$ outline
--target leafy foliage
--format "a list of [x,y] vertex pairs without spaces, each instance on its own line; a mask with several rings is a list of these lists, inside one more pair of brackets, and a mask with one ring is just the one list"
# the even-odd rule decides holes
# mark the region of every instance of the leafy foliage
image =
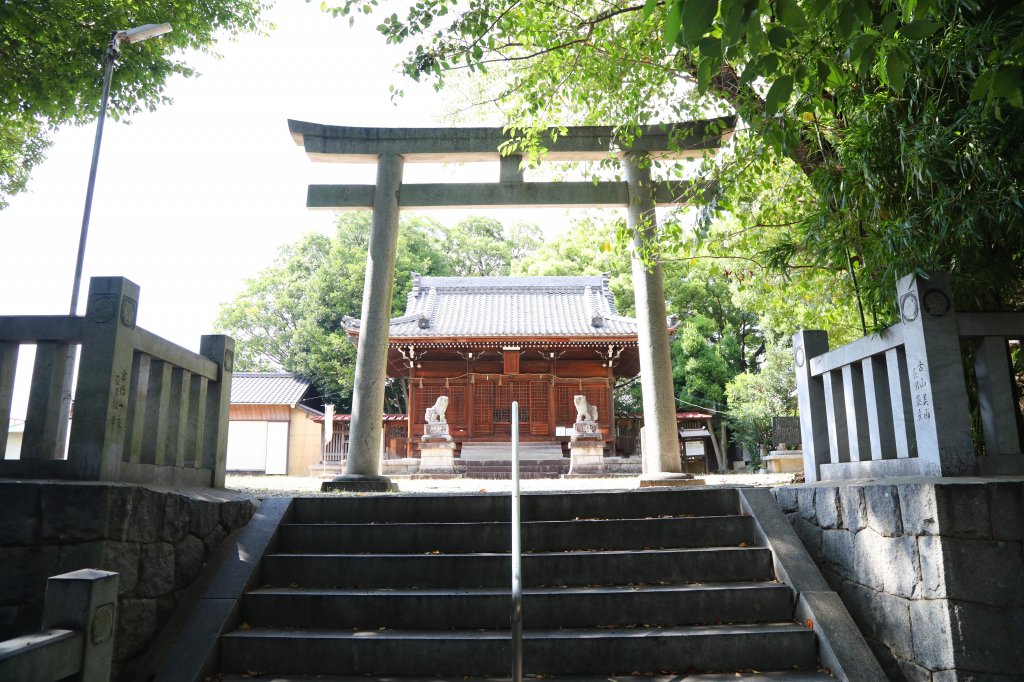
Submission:
[[[356,351],[342,326],[344,316],[359,318],[361,312],[371,220],[370,212],[339,213],[334,237],[309,233],[295,244],[282,247],[275,263],[250,280],[233,302],[222,305],[215,327],[236,338],[236,368],[240,371],[285,370],[310,379],[327,402],[335,403],[339,412],[350,411]],[[444,226],[430,218],[402,215],[396,257],[392,316],[402,316],[412,283],[410,272],[439,276],[475,274],[507,274],[508,262],[487,273],[466,272],[466,256],[451,248]],[[514,254],[537,229],[522,224],[506,234],[499,223],[471,216],[447,232],[472,236],[480,253]],[[388,380],[385,410],[405,412],[405,389],[401,382]]]
[[199,3],[162,0],[78,0],[72,2],[45,0],[38,2],[0,2],[0,209],[5,205],[10,196],[24,189],[33,167],[42,160],[53,130],[64,125],[89,123],[98,113],[106,51],[113,32],[149,23],[171,23],[173,31],[159,38],[123,46],[111,87],[109,113],[116,119],[166,103],[163,88],[173,74],[192,76],[194,72],[181,58],[182,49],[209,50],[220,35],[265,29],[258,15],[270,6],[260,0],[215,0]]
[[759,372],[738,374],[728,385],[726,391],[729,403],[728,422],[734,439],[749,455],[756,455],[760,447],[771,447],[771,420],[773,416],[796,415],[795,382],[792,359],[792,346],[787,342],[770,342],[766,347],[765,358]]
[[527,257],[539,247],[540,237],[538,228],[532,224],[518,223],[506,231],[502,224],[493,218],[473,216],[462,221],[447,232],[448,251],[452,264],[452,274],[459,276],[508,276],[514,264]]
[[[612,123],[628,135],[640,124],[735,112],[741,117],[733,148],[718,161],[706,161],[699,175],[717,181],[718,193],[691,236],[685,224],[665,226],[655,256],[672,247],[694,254],[728,257],[709,236],[724,217],[756,232],[760,241],[748,243],[751,268],[787,286],[792,271],[821,270],[809,279],[834,286],[838,299],[859,293],[866,326],[885,323],[891,315],[894,279],[917,269],[946,269],[955,272],[961,307],[996,306],[1024,299],[1024,214],[1021,195],[1024,127],[1021,76],[1024,65],[1024,3],[970,0],[586,0],[549,3],[544,0],[422,0],[384,18],[378,28],[389,42],[412,44],[403,68],[410,77],[443,86],[452,73],[487,71],[505,83],[498,96],[523,149],[539,155],[553,142],[540,132],[550,125]],[[331,10],[340,16],[373,11],[379,0],[341,0]]]
[[[334,238],[316,234],[305,235],[297,244],[283,247],[274,264],[246,283],[246,287],[232,303],[222,305],[215,327],[236,338],[236,367],[241,371],[286,370],[311,380],[325,400],[337,404],[339,412],[350,409],[355,363],[355,349],[342,326],[343,316],[359,317],[362,303],[371,218],[368,212],[340,213]],[[429,219],[403,217],[399,234],[392,315],[401,315],[411,286],[410,271],[433,275],[449,275],[451,264],[440,245],[441,225]],[[388,395],[389,409],[401,407],[402,387],[389,385]]]

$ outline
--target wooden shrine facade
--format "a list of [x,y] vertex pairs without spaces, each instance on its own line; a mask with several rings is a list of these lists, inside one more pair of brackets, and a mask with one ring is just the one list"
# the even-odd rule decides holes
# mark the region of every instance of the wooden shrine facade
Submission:
[[[614,373],[607,365],[608,349],[568,343],[562,346],[520,344],[516,347],[457,344],[447,348],[418,348],[414,367],[406,367],[409,379],[410,433],[415,442],[423,433],[423,415],[439,396],[449,396],[447,416],[450,434],[459,442],[505,442],[511,437],[511,405],[514,400],[519,404],[520,439],[526,441],[549,441],[558,439],[558,427],[570,427],[576,419],[574,396],[582,394],[598,409],[598,421],[602,434],[610,440]],[[635,356],[636,344],[612,344],[612,354],[629,349]]]
[[[450,433],[456,442],[509,442],[512,428],[511,403],[519,402],[520,440],[538,442],[564,440],[563,430],[577,420],[574,396],[582,394],[598,409],[598,424],[611,452],[614,448],[613,393],[615,380],[639,374],[639,358],[635,320],[618,315],[606,277],[495,277],[461,278],[423,277],[414,274],[405,316],[390,320],[387,377],[406,379],[410,444],[414,450],[424,432],[424,413],[441,395],[449,398],[446,415]],[[352,337],[359,337],[359,321],[348,319],[345,326]]]

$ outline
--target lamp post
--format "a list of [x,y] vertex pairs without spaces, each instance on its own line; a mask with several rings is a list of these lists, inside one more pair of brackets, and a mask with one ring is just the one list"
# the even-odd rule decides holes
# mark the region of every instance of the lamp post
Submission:
[[[92,203],[104,125],[115,61],[120,54],[119,48],[122,42],[133,44],[168,33],[173,29],[169,23],[148,24],[125,30],[113,30],[106,54],[106,62],[96,131],[89,175],[75,269],[69,314],[74,317],[77,313],[85,251],[90,220]],[[58,426],[59,434],[57,441],[60,452],[54,453],[54,458],[59,459],[63,457],[63,450],[67,441],[67,430],[71,407],[72,389],[75,365],[75,347],[69,344],[65,362],[62,390],[62,402]]]
[[89,176],[75,270],[70,309],[70,315],[76,315],[91,211],[92,202],[106,112],[108,102],[114,64],[120,53],[119,48],[122,41],[132,44],[154,37],[162,35],[172,30],[171,24],[149,24],[122,31],[113,31],[106,55],[107,59],[103,83],[99,113]]

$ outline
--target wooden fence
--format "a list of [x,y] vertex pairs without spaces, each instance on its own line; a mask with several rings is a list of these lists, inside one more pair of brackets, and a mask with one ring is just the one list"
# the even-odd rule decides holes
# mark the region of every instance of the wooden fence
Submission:
[[[5,452],[19,346],[28,344],[37,346],[20,460],[0,460],[0,477],[47,478],[128,482],[197,487],[223,487],[225,467],[234,340],[217,334],[202,337],[199,355],[136,326],[139,287],[123,277],[97,277],[90,282],[86,316],[0,316],[0,458]],[[66,460],[62,448],[68,404],[62,390],[69,345],[81,344],[74,408]]]
[[[897,297],[901,322],[879,333],[829,351],[826,331],[801,331],[793,339],[806,481],[897,476],[950,476],[1024,473],[1020,401],[1009,346],[1024,337],[1024,313],[955,313],[948,274],[934,273],[927,278],[907,276],[898,283]],[[984,446],[981,453],[975,451],[961,342],[971,344]]]

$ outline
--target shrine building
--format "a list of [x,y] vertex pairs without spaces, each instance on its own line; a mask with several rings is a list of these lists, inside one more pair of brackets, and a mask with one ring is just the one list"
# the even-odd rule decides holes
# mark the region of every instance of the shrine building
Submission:
[[[520,441],[556,443],[577,418],[573,397],[582,393],[597,408],[599,429],[605,441],[606,453],[614,454],[613,386],[617,379],[636,377],[640,370],[636,319],[619,315],[607,276],[514,277],[429,277],[414,273],[404,316],[390,319],[387,377],[408,379],[408,428],[410,451],[414,453],[424,432],[424,411],[441,396],[449,397],[447,416],[449,432],[457,444],[510,442],[511,435],[511,402],[519,401]],[[345,327],[353,342],[359,343],[360,321],[346,317]],[[674,331],[674,321],[665,333]]]

